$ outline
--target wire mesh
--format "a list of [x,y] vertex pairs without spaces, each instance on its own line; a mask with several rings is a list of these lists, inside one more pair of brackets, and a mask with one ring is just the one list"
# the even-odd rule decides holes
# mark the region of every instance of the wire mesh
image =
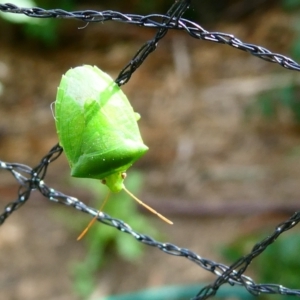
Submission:
[[[28,15],[28,17],[41,18],[53,18],[76,19],[86,22],[99,22],[103,23],[107,21],[112,21],[125,23],[135,25],[141,27],[146,27],[162,29],[183,30],[187,32],[190,36],[194,38],[216,43],[225,44],[253,55],[269,62],[276,63],[287,69],[299,71],[300,69],[300,65],[290,58],[280,54],[274,53],[267,49],[258,45],[243,42],[231,34],[219,32],[209,32],[193,21],[185,19],[181,17],[188,7],[190,1],[178,1],[173,5],[178,7],[177,9],[183,11],[177,11],[173,7],[166,15],[156,14],[152,14],[144,16],[132,14],[123,14],[119,12],[111,11],[104,11],[100,12],[91,10],[69,12],[59,9],[46,10],[41,8],[21,8],[11,4],[0,4],[0,11],[5,12]],[[139,61],[138,54],[141,54],[141,49],[132,60],[130,64],[135,65]],[[149,42],[151,47],[155,47],[150,40]],[[162,33],[158,32],[159,36],[161,34],[161,38],[164,37]]]
[[[0,168],[10,172],[20,186],[19,187],[17,199],[7,205],[0,217],[0,225],[4,224],[5,220],[15,211],[25,204],[30,197],[32,191],[38,190],[44,197],[53,202],[69,206],[92,216],[97,216],[98,221],[130,235],[139,242],[157,248],[167,254],[186,258],[217,277],[215,281],[200,290],[193,300],[207,299],[215,295],[220,287],[225,283],[242,286],[254,295],[265,294],[275,294],[300,296],[300,290],[287,288],[277,284],[257,284],[249,277],[244,275],[250,263],[278,238],[281,234],[297,225],[300,220],[300,212],[296,212],[287,220],[276,227],[273,233],[255,245],[249,254],[245,255],[229,266],[204,258],[188,249],[182,248],[170,243],[156,241],[151,237],[135,231],[127,224],[121,220],[114,218],[103,212],[99,213],[96,209],[85,204],[76,198],[62,193],[48,186],[44,180],[46,176],[48,166],[61,155],[63,149],[57,144],[43,157],[38,165],[33,168],[23,164],[0,161]],[[100,11],[89,10],[69,12],[61,9],[46,10],[41,8],[21,8],[13,4],[0,4],[0,11],[7,13],[23,14],[29,17],[40,18],[76,19],[86,22],[104,22],[109,21],[120,22],[144,27],[157,28],[157,32],[153,38],[145,43],[120,73],[116,81],[120,85],[125,84],[135,71],[156,48],[159,41],[163,39],[168,30],[185,30],[191,37],[205,41],[226,44],[269,62],[276,63],[288,69],[298,71],[300,70],[300,65],[288,57],[270,51],[260,46],[242,42],[231,34],[207,31],[197,24],[182,17],[191,2],[187,0],[175,1],[175,2],[165,15],[153,14],[145,16],[130,14],[125,14],[114,11]]]

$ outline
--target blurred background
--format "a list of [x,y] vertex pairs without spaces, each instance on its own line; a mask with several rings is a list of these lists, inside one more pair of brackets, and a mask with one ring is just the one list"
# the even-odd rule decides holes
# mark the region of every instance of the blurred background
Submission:
[[[122,87],[135,109],[142,117],[139,124],[145,144],[149,146],[150,151],[129,170],[126,185],[145,202],[173,221],[174,225],[170,226],[139,208],[122,192],[112,197],[105,209],[112,217],[123,219],[137,231],[191,250],[206,258],[228,264],[251,251],[254,244],[270,234],[275,226],[299,210],[300,174],[300,94],[298,73],[267,62],[231,47],[193,39],[186,32],[170,31],[126,85]],[[0,284],[2,299],[101,299],[105,296],[170,285],[200,284],[214,280],[214,276],[184,258],[167,255],[151,247],[142,247],[131,237],[98,223],[80,243],[75,239],[91,218],[71,208],[62,207],[48,201],[38,193],[33,193],[31,199],[5,222],[0,231]],[[58,141],[50,105],[54,102],[61,77],[69,68],[84,64],[95,65],[115,78],[142,45],[155,34],[156,30],[113,22],[87,24],[73,20],[35,19],[1,12],[0,19],[0,160],[36,166],[40,160]],[[194,1],[185,16],[199,24],[207,30],[232,34],[242,41],[258,45],[300,61],[300,4],[298,0],[229,0],[219,1],[204,0]],[[291,288],[299,288],[299,229],[295,228],[282,237],[252,264],[247,273],[257,282],[282,284]],[[98,10],[116,10],[124,13],[141,14],[165,13],[173,1],[93,1],[66,0],[62,1],[10,1],[22,7],[58,8],[70,11],[89,9]],[[106,194],[99,181],[71,179],[68,165],[64,154],[50,165],[45,181],[48,185],[62,192],[76,197],[94,207],[99,207]],[[18,186],[10,173],[0,169],[0,204],[2,208],[17,197]]]

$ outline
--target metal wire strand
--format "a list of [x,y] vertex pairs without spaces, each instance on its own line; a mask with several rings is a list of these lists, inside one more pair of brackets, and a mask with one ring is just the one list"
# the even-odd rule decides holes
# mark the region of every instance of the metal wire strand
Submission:
[[53,202],[72,207],[79,211],[86,213],[92,216],[97,216],[97,221],[109,226],[114,227],[122,232],[129,234],[138,241],[149,246],[155,247],[167,254],[180,257],[184,257],[217,276],[215,282],[203,288],[193,300],[206,299],[216,294],[219,287],[226,283],[243,286],[251,293],[255,295],[262,294],[300,295],[300,290],[295,290],[274,284],[256,284],[251,278],[244,275],[243,274],[253,259],[261,253],[278,238],[278,236],[297,225],[300,220],[300,212],[295,213],[291,218],[280,224],[276,227],[274,232],[265,239],[255,245],[249,254],[240,258],[237,262],[229,266],[204,258],[188,249],[177,246],[171,243],[161,242],[157,241],[151,237],[135,231],[127,224],[121,220],[114,218],[103,212],[99,214],[97,209],[88,206],[76,198],[71,196],[66,195],[46,185],[46,184],[38,174],[44,175],[44,171],[48,166],[52,162],[62,153],[62,149],[58,144],[50,150],[50,151],[41,161],[39,165],[32,169],[28,166],[21,164],[0,161],[0,168],[12,173],[15,178],[22,178],[22,171],[31,176],[22,183],[21,187],[25,187],[24,191],[20,192],[17,200],[7,205],[0,217],[0,225],[2,225],[7,217],[14,211],[20,207],[29,197],[31,191],[36,189],[47,199]]
[[[120,12],[109,10],[104,11],[86,10],[69,12],[61,9],[52,9],[48,10],[36,7],[32,8],[21,8],[13,4],[8,3],[4,4],[0,4],[0,11],[7,13],[23,14],[29,17],[40,18],[76,19],[85,22],[99,22],[103,23],[107,21],[121,22],[142,27],[146,27],[163,29],[157,33],[160,37],[156,37],[158,40],[163,37],[167,30],[171,29],[176,30],[182,30],[187,32],[193,38],[216,43],[225,44],[248,53],[261,59],[278,64],[287,69],[298,71],[300,70],[300,65],[290,58],[280,54],[274,53],[263,47],[253,44],[246,43],[236,38],[234,35],[220,32],[209,32],[196,23],[190,20],[181,17],[186,10],[190,6],[190,1],[181,1],[175,2],[167,14],[150,14],[145,16],[133,14],[124,14]],[[123,76],[116,81],[120,84],[125,84],[132,73],[143,59],[143,54],[139,60],[136,56],[123,71]],[[151,53],[155,48],[155,37],[147,48]]]
[[[23,164],[0,161],[0,169],[10,172],[20,186],[19,187],[17,199],[7,205],[0,217],[0,225],[4,224],[5,220],[15,211],[28,201],[32,191],[37,190],[47,199],[53,202],[72,207],[79,211],[86,213],[92,216],[98,216],[96,220],[130,235],[138,241],[149,246],[155,247],[167,254],[180,257],[184,257],[207,271],[213,273],[216,277],[215,281],[201,289],[193,299],[195,300],[206,299],[215,295],[220,287],[225,283],[242,286],[254,295],[265,294],[275,294],[300,296],[300,290],[291,289],[275,284],[256,284],[251,278],[244,275],[250,263],[278,238],[281,234],[297,225],[300,220],[300,212],[296,212],[293,216],[276,227],[273,233],[263,240],[255,245],[250,253],[242,257],[229,266],[204,258],[190,250],[169,243],[156,241],[151,237],[135,231],[127,224],[102,212],[98,213],[97,209],[88,206],[76,198],[62,193],[46,185],[44,181],[48,166],[61,155],[63,149],[57,144],[44,156],[36,167],[32,168]],[[225,44],[258,57],[268,62],[276,63],[288,69],[299,71],[300,65],[291,59],[280,54],[274,53],[260,46],[244,43],[230,34],[217,32],[208,32],[199,25],[181,17],[190,5],[190,0],[176,1],[165,15],[153,14],[145,16],[130,14],[123,14],[119,12],[109,10],[100,12],[91,10],[69,12],[59,9],[46,10],[38,7],[30,8],[21,8],[13,4],[0,4],[0,12],[21,14],[36,18],[53,18],[76,19],[86,22],[96,22],[115,21],[145,27],[158,28],[154,38],[145,43],[120,73],[116,81],[120,85],[126,83],[134,72],[156,48],[158,43],[170,29],[175,30],[185,30],[191,37],[211,42]]]

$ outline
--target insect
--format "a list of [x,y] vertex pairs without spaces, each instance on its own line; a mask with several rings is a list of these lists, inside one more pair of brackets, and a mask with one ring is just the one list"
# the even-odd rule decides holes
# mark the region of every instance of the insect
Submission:
[[[55,122],[60,145],[63,148],[71,169],[71,176],[75,177],[99,179],[112,192],[126,191],[132,198],[162,219],[171,225],[172,222],[144,203],[127,190],[123,182],[126,176],[126,171],[136,161],[147,152],[148,148],[143,142],[140,133],[137,122],[140,117],[135,113],[126,96],[110,76],[95,66],[85,65],[68,70],[62,77],[57,93],[55,108]],[[97,216],[91,222],[95,221]],[[90,227],[90,223],[86,230]]]

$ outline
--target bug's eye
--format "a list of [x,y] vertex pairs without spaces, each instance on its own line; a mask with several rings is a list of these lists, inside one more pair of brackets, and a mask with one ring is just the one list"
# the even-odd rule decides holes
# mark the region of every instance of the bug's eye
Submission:
[[106,184],[106,180],[104,178],[103,180],[102,178],[101,183],[105,185]]
[[124,180],[127,176],[127,174],[125,173],[121,173],[121,178]]

